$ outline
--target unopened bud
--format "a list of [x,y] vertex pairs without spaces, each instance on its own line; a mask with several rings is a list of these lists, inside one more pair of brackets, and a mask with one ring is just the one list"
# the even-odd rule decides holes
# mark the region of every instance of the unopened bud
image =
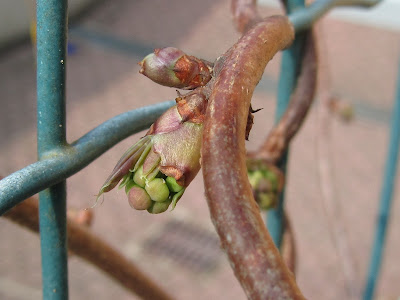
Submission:
[[182,51],[176,48],[170,47],[160,49],[156,49],[153,53],[146,56],[139,64],[142,68],[139,72],[159,84],[166,86],[184,89],[193,89],[200,86],[204,86],[211,78],[211,67],[203,61],[195,57],[187,55]]
[[142,187],[145,187],[145,178],[143,176],[143,166],[141,166],[135,173],[133,179],[134,182],[138,185]]
[[[182,196],[186,188],[194,178],[200,169],[200,157],[201,141],[205,109],[207,100],[199,95],[194,91],[184,96],[180,96],[176,106],[170,108],[152,125],[146,135],[130,148],[126,152],[119,161],[97,195],[97,199],[104,193],[110,191],[121,181],[120,188],[124,187],[132,207],[139,209],[146,209],[150,211],[159,213],[166,210],[170,204],[173,209]],[[153,204],[156,202],[164,205]]]
[[166,184],[164,179],[160,178],[154,178],[154,179],[146,183],[145,189],[153,201],[159,202],[163,202],[167,200],[169,196],[169,190],[167,185]]
[[151,199],[147,192],[142,188],[138,186],[133,186],[130,190],[128,196],[128,201],[131,207],[137,210],[146,210],[151,207],[152,203]]
[[153,202],[152,204],[147,210],[149,213],[156,214],[162,213],[166,211],[171,203],[171,200],[167,200],[169,201],[159,202]]
[[258,193],[257,196],[257,202],[260,208],[266,210],[267,210],[276,206],[277,202],[277,196],[272,193]]
[[249,181],[252,187],[254,197],[256,201],[261,209],[269,209],[274,207],[277,205],[279,197],[283,187],[283,175],[281,171],[274,166],[261,159],[256,159],[248,158],[247,163],[248,171],[248,175]]

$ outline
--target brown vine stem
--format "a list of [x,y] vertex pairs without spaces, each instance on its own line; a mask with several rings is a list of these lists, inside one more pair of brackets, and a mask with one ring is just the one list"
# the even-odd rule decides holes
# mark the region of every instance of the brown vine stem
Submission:
[[[309,33],[304,51],[306,53],[302,61],[301,74],[298,82],[298,86],[293,95],[288,108],[285,114],[278,124],[273,128],[264,143],[257,152],[252,153],[248,153],[248,157],[259,159],[265,159],[267,163],[275,163],[281,158],[291,139],[299,129],[309,109],[313,99],[316,85],[317,69],[317,61],[314,38],[311,32]],[[243,33],[260,19],[260,15],[258,14],[255,0],[232,0],[231,7],[235,25],[239,32]],[[296,254],[292,226],[286,227],[286,225],[282,244],[282,257],[291,271],[295,274]],[[285,224],[290,225],[288,218],[285,214]],[[282,1],[284,6],[287,4]]]
[[[129,260],[83,226],[77,224],[69,218],[67,221],[68,247],[71,252],[92,264],[110,276],[127,289],[144,299],[153,300],[171,300],[174,299],[153,282],[143,273]],[[14,222],[29,229],[34,232],[39,233],[38,200],[29,198],[7,212],[4,216]]]
[[249,30],[240,39],[225,55],[220,61],[224,64],[219,68],[209,100],[204,126],[202,156],[203,172],[205,184],[205,190],[212,220],[220,238],[222,246],[227,254],[235,274],[249,299],[304,299],[295,282],[293,275],[288,269],[283,261],[268,232],[260,215],[258,207],[253,197],[251,188],[247,177],[245,143],[245,132],[250,102],[255,86],[259,81],[266,65],[278,51],[288,47],[294,39],[294,29],[286,17],[280,16],[272,16],[260,22]]
[[297,133],[306,117],[313,100],[316,87],[317,77],[317,58],[314,39],[314,34],[310,31],[307,35],[305,44],[304,55],[301,64],[301,72],[295,89],[293,93],[288,107],[284,114],[278,123],[270,132],[264,143],[255,154],[259,158],[264,159],[270,163],[275,164],[279,161],[287,148],[292,137]]
[[258,22],[260,22],[262,19],[257,10],[256,0],[231,0],[231,10],[233,17],[233,21],[237,30],[242,34],[245,32]]

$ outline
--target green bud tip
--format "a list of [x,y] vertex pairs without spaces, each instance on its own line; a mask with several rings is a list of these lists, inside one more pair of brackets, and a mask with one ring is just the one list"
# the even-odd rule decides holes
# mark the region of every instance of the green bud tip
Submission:
[[145,187],[145,178],[143,176],[143,166],[142,166],[134,173],[133,180],[136,184],[142,187]]
[[170,191],[175,193],[180,192],[183,188],[183,186],[179,185],[175,179],[175,178],[169,176],[169,177],[166,178],[166,183]]
[[159,202],[153,202],[152,204],[147,210],[149,213],[156,214],[162,213],[166,211],[171,203],[171,200],[167,200],[169,201]]
[[145,186],[145,189],[150,196],[153,201],[159,202],[163,202],[167,200],[170,192],[166,183],[164,179],[160,178],[155,178],[152,180],[147,182]]

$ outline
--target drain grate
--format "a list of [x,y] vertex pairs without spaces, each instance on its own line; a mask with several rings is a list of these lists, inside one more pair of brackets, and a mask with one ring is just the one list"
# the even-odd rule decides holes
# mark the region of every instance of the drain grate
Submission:
[[170,258],[175,262],[195,272],[209,272],[216,268],[218,262],[222,252],[219,246],[219,240],[216,234],[212,232],[187,222],[175,220],[171,220],[166,223],[161,230],[151,237],[145,240],[143,246],[146,252],[153,255],[161,255]]

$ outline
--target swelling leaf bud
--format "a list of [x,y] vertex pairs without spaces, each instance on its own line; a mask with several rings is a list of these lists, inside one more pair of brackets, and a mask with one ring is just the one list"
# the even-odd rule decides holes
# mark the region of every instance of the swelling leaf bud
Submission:
[[147,210],[152,213],[160,213],[166,211],[171,203],[173,209],[183,194],[186,188],[197,174],[200,168],[200,153],[204,114],[206,107],[206,98],[193,91],[187,95],[178,97],[176,106],[170,108],[152,125],[146,135],[128,150],[119,161],[111,174],[101,188],[97,198],[112,189],[121,181],[120,188],[124,187],[128,197],[129,203],[134,209]]
[[154,53],[147,55],[139,64],[141,68],[139,72],[155,82],[162,85],[172,87],[183,89],[194,89],[200,86],[204,86],[211,78],[211,72],[212,70],[211,63],[201,60],[193,56],[189,56],[179,49],[171,47],[160,49],[155,49]]

